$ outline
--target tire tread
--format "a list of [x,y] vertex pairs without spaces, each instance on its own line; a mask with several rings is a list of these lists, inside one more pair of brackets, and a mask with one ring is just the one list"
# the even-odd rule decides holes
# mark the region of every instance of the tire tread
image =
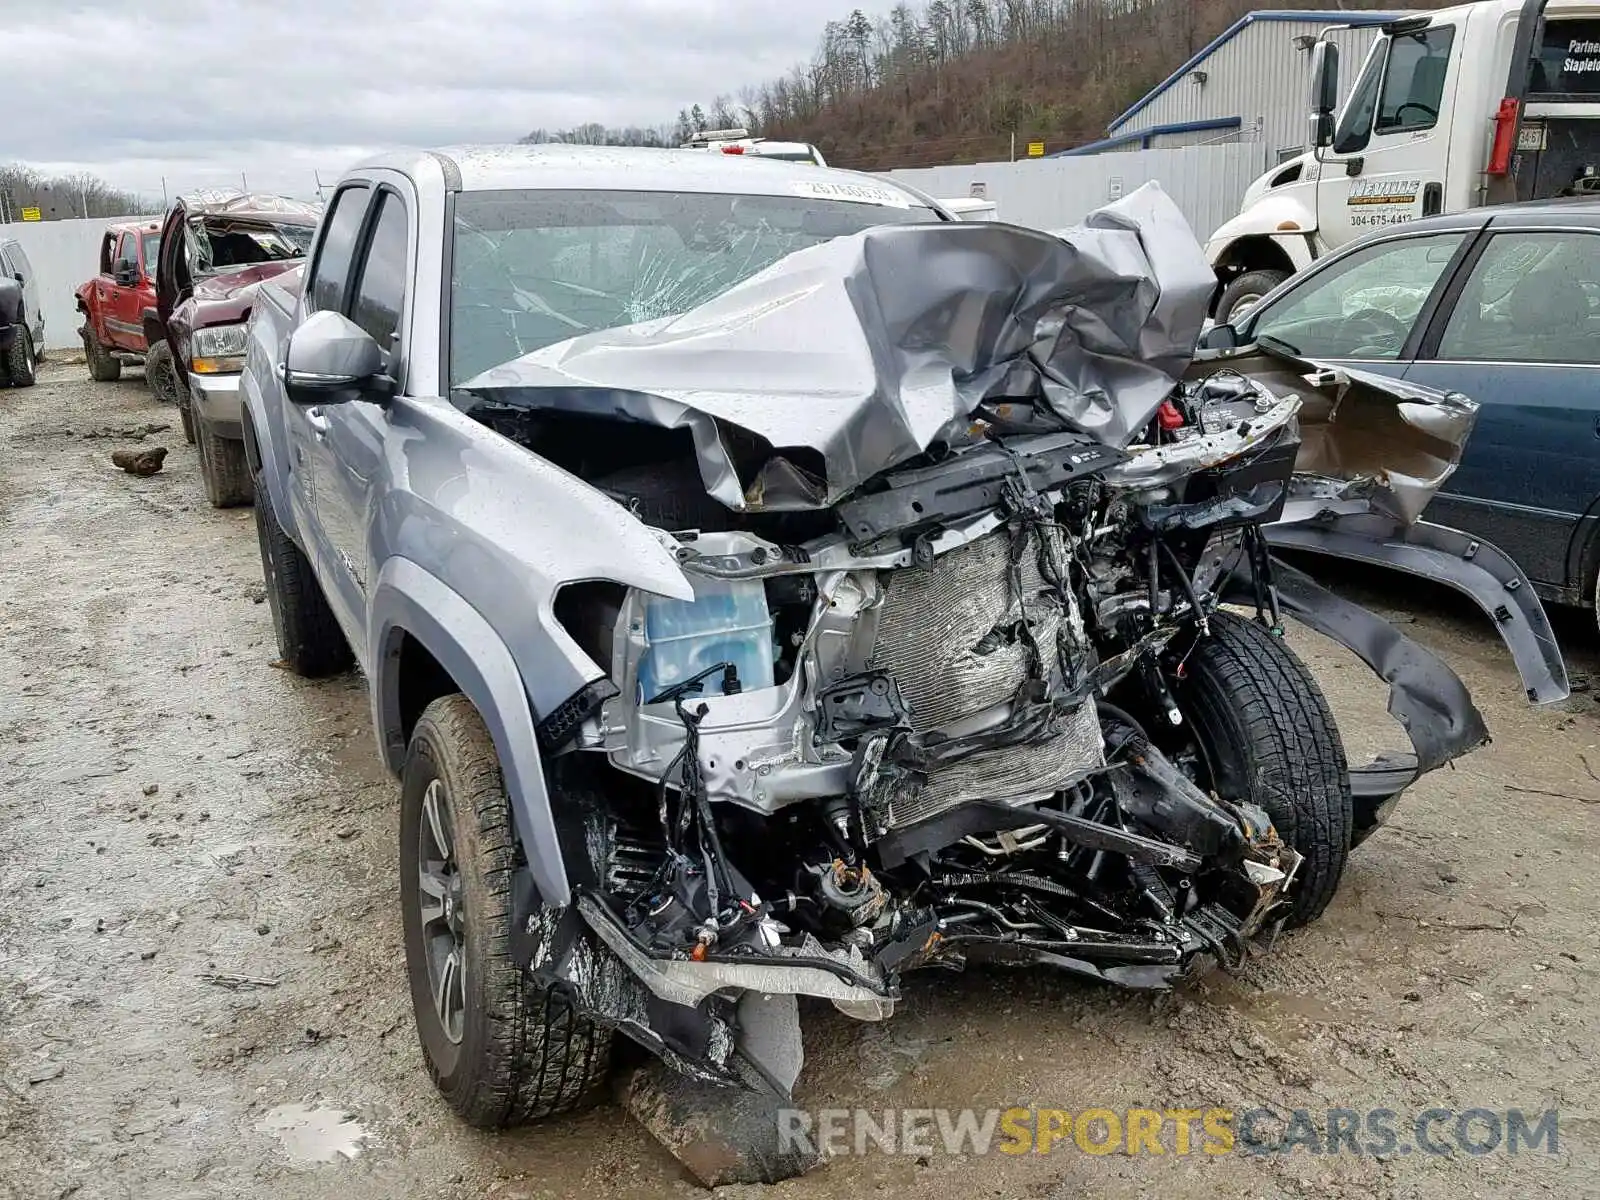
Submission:
[[1233,771],[1243,776],[1244,797],[1265,808],[1283,840],[1304,857],[1295,886],[1297,897],[1290,923],[1297,926],[1314,920],[1326,909],[1338,888],[1351,843],[1353,812],[1346,756],[1335,719],[1311,671],[1280,638],[1256,622],[1227,612],[1211,617],[1211,636],[1200,641],[1189,660],[1185,693],[1199,729],[1217,753],[1231,754]]

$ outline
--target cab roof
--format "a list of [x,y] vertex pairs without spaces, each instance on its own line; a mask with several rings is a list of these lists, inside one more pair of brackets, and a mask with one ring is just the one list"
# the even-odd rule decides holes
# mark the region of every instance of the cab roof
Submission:
[[560,144],[514,146],[458,146],[426,152],[388,154],[364,161],[356,169],[393,169],[415,178],[421,171],[443,169],[452,187],[464,192],[499,190],[562,189],[639,190],[769,195],[818,194],[817,187],[832,182],[885,189],[915,206],[926,207],[924,197],[883,177],[769,158],[755,168],[740,155],[707,154],[704,150],[637,147],[606,147]]
[[105,232],[112,234],[119,235],[130,233],[136,234],[159,233],[161,229],[161,222],[156,220],[133,222],[123,222],[108,224],[105,228]]

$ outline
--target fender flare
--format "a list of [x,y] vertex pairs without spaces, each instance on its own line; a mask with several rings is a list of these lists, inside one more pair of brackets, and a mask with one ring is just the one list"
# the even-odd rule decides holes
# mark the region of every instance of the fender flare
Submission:
[[1298,272],[1309,265],[1314,257],[1309,237],[1318,230],[1317,216],[1295,197],[1284,195],[1266,195],[1218,228],[1207,241],[1205,249],[1208,262],[1215,269],[1233,247],[1244,241],[1257,238],[1269,241],[1283,251]]
[[1530,703],[1543,705],[1565,700],[1570,693],[1564,658],[1547,616],[1532,584],[1508,555],[1490,543],[1449,527],[1421,521],[1405,526],[1378,512],[1329,513],[1312,520],[1263,526],[1264,535],[1272,548],[1307,551],[1385,567],[1444,584],[1469,597],[1489,616],[1511,654]]
[[[242,412],[241,417],[243,438],[248,465],[259,486],[264,486],[278,523],[302,549],[306,548],[285,490],[286,486],[282,471],[278,469],[283,460],[276,452],[270,422],[262,419],[262,405],[251,393],[248,367],[241,381]],[[175,362],[175,369],[185,369]]]
[[509,798],[514,828],[524,847],[532,880],[544,904],[558,907],[569,903],[570,889],[538,747],[534,715],[520,674],[509,648],[481,614],[448,585],[411,560],[397,557],[386,560],[373,585],[369,606],[368,647],[374,725],[386,764],[396,772],[403,766],[405,747],[400,738],[399,653],[407,634],[430,652],[482,716],[496,749]]

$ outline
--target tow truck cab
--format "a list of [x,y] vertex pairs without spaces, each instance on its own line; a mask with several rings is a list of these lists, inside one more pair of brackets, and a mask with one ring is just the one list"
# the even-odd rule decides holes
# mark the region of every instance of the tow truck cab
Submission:
[[759,137],[752,137],[747,129],[741,128],[700,131],[680,148],[707,150],[729,154],[810,163],[817,166],[827,166],[822,153],[811,143],[777,141]]
[[1600,193],[1600,0],[1480,0],[1476,3],[1403,18],[1383,26],[1341,111],[1333,113],[1339,67],[1336,47],[1324,38],[1313,51],[1310,151],[1265,173],[1248,188],[1239,214],[1213,233],[1206,250],[1220,282],[1214,314],[1220,322],[1235,319],[1275,285],[1319,256],[1379,227],[1492,203]]

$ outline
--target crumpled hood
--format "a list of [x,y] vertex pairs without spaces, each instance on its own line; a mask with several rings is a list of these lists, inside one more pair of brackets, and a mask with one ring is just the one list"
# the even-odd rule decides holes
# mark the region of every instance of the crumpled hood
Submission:
[[[1193,234],[1171,198],[1151,183],[1060,236],[996,223],[883,226],[802,250],[686,314],[571,338],[481,374],[462,389],[487,401],[624,418],[692,432],[707,491],[730,508],[776,510],[827,507],[873,476],[928,449],[940,437],[959,429],[984,398],[1032,399],[1078,430],[1119,448],[1143,428],[1189,364],[1216,283]],[[729,452],[728,425],[755,435],[777,454],[749,478],[740,478]],[[825,478],[816,480],[802,469],[819,456]],[[813,452],[790,462],[781,452],[798,447]]]
[[281,260],[226,269],[197,280],[194,289],[195,299],[202,301],[214,301],[251,296],[260,282],[303,267],[303,260]]

